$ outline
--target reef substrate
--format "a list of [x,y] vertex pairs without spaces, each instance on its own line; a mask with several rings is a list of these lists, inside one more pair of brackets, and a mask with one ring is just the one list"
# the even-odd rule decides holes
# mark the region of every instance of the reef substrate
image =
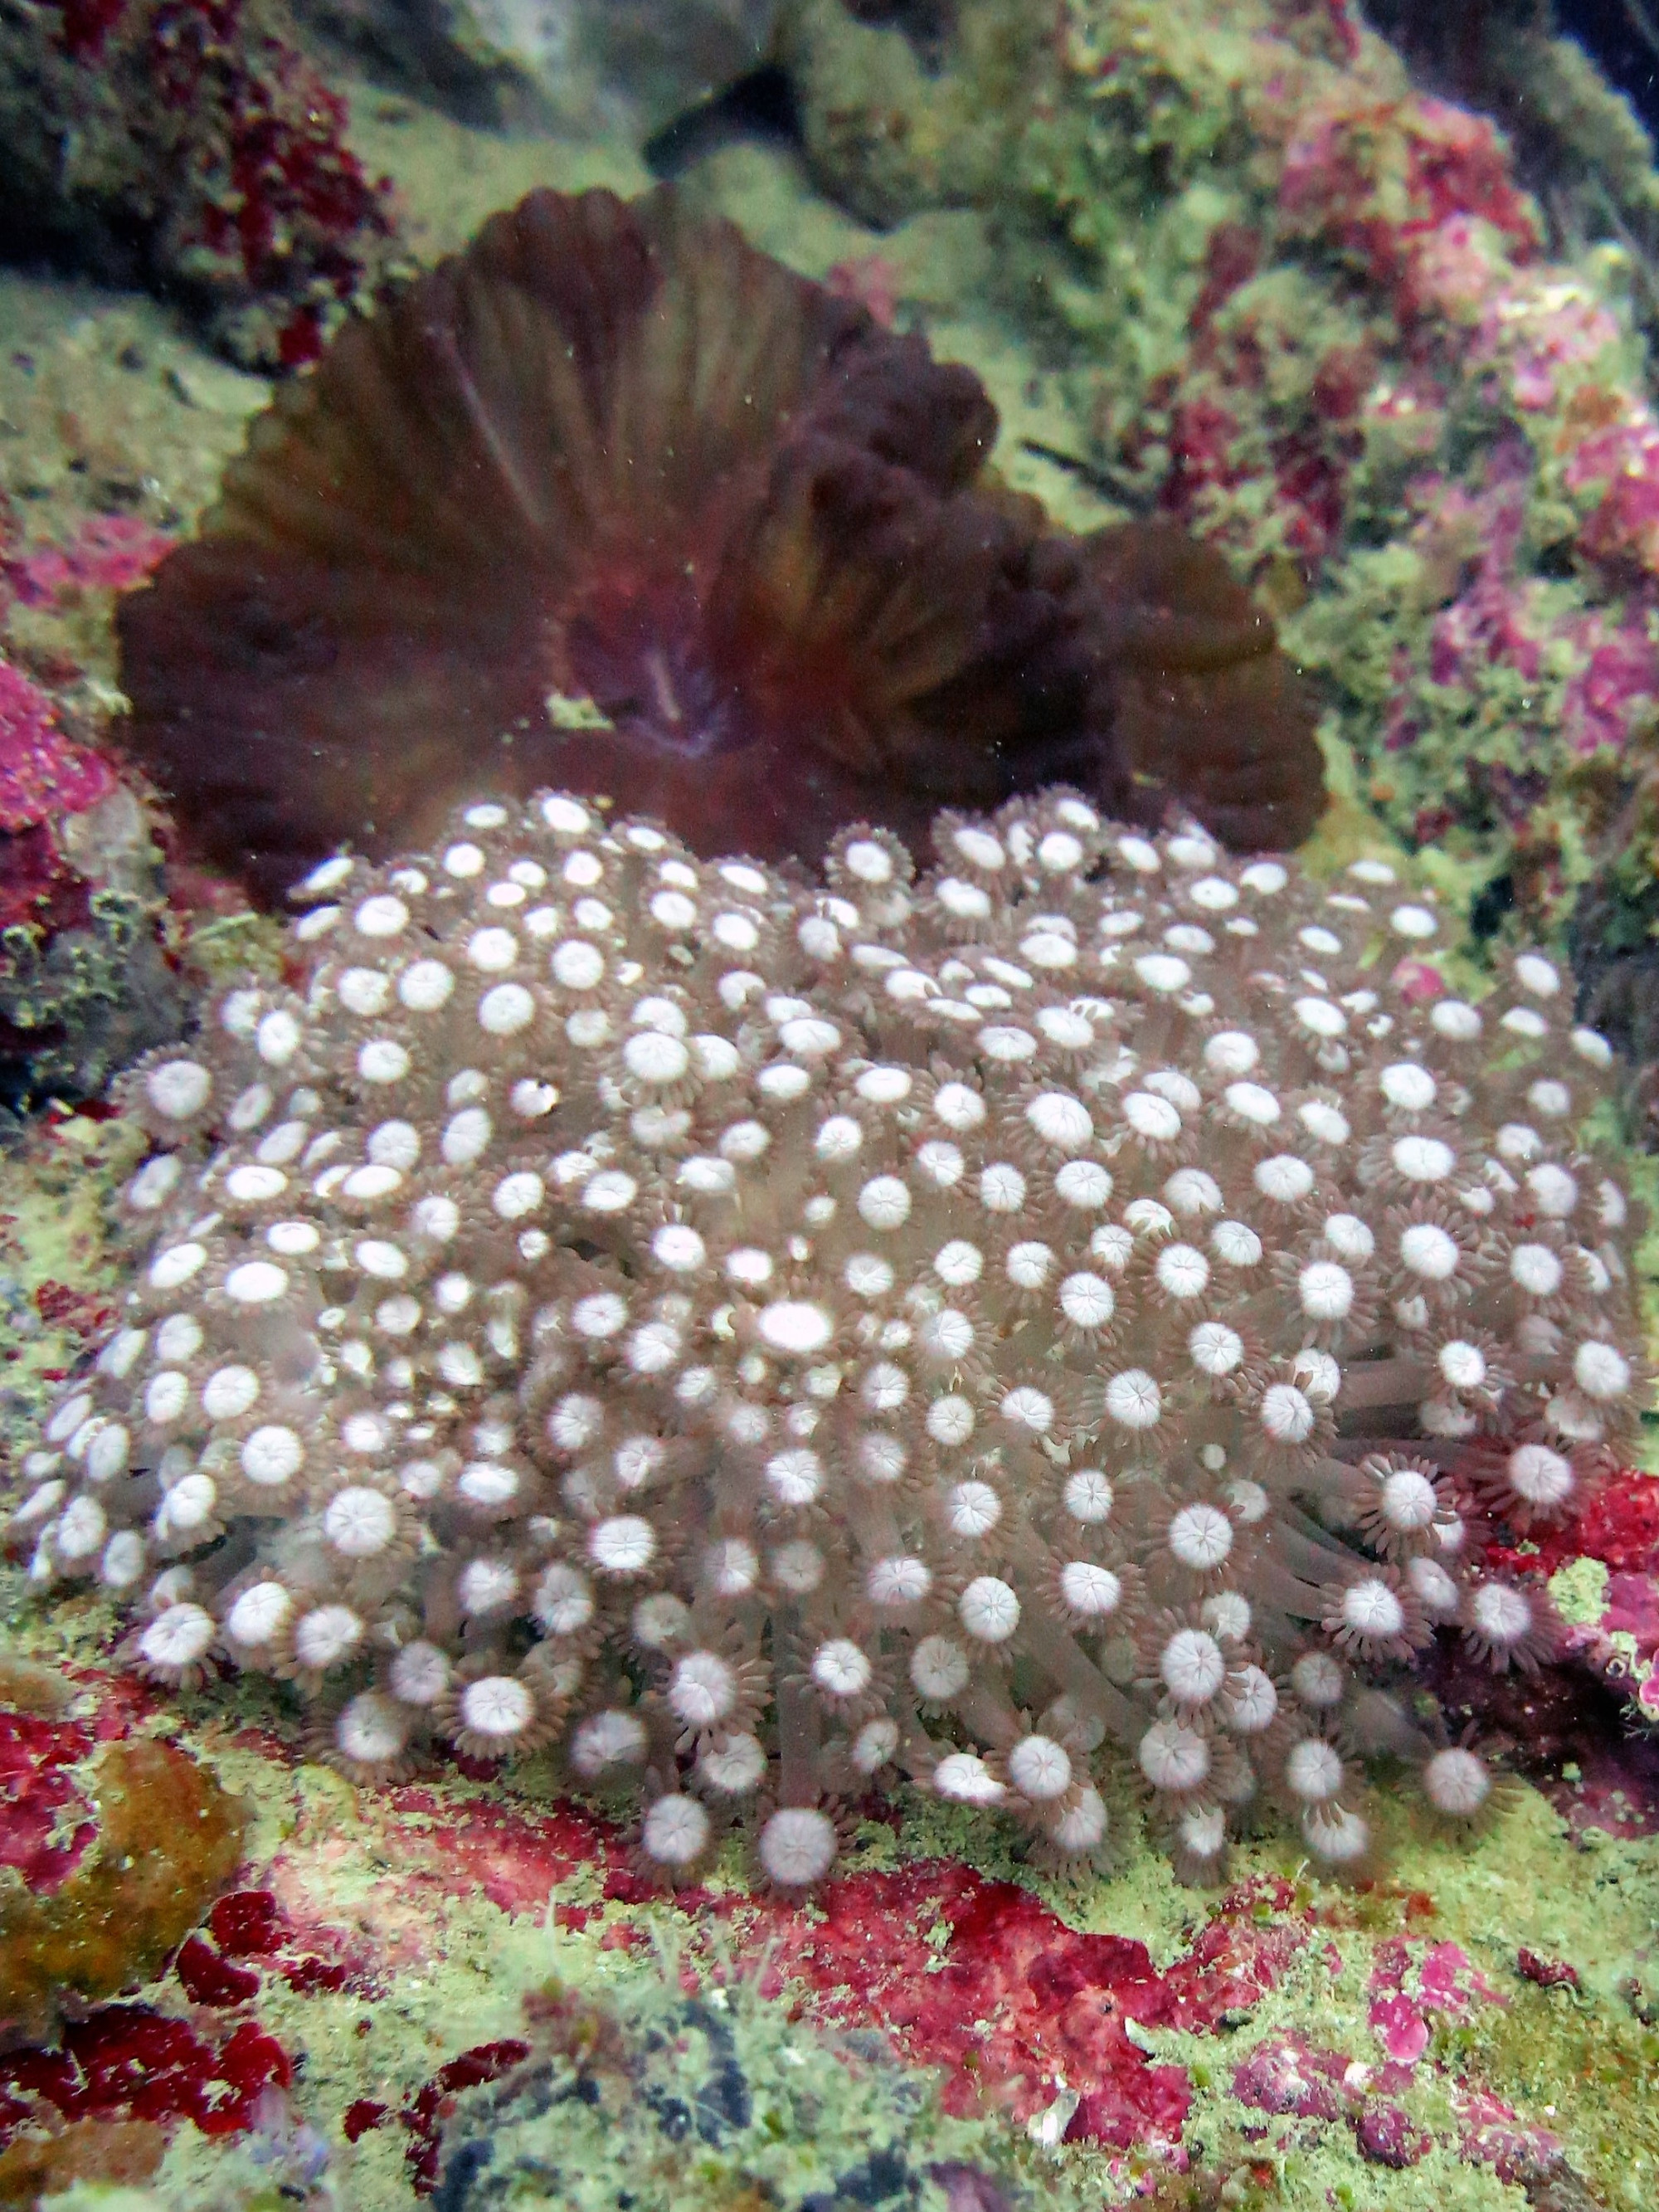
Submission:
[[854,24],[836,0],[811,0],[796,21],[807,148],[830,189],[888,221],[966,199],[996,222],[1008,298],[1047,333],[1073,402],[1072,463],[1124,501],[1179,517],[1226,550],[1283,617],[1288,643],[1334,701],[1328,728],[1358,757],[1362,795],[1491,931],[1516,912],[1532,931],[1565,921],[1584,882],[1607,869],[1621,943],[1645,940],[1657,817],[1644,750],[1653,718],[1659,433],[1646,387],[1654,151],[1639,124],[1569,42],[1528,33],[1509,43],[1504,67],[1558,149],[1544,202],[1528,192],[1512,145],[1490,118],[1421,89],[1356,10],[1285,0],[1071,1],[1040,28],[1005,0],[963,0],[941,64],[931,73],[899,32]]

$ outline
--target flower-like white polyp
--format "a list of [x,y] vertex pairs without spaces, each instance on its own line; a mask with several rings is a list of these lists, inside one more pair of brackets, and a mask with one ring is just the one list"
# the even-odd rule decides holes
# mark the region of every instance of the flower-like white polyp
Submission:
[[1263,1393],[1259,1416],[1261,1427],[1274,1443],[1291,1445],[1302,1443],[1313,1431],[1316,1419],[1314,1408],[1304,1391],[1289,1383],[1274,1383]]
[[1431,1528],[1438,1506],[1438,1498],[1431,1479],[1414,1468],[1392,1469],[1383,1475],[1379,1486],[1377,1508],[1380,1516],[1392,1528],[1403,1533],[1417,1533]]
[[1398,1110],[1414,1113],[1425,1112],[1435,1103],[1438,1086],[1429,1071],[1415,1062],[1395,1062],[1381,1070],[1376,1082],[1386,1103]]
[[761,1864],[769,1879],[783,1888],[809,1887],[822,1879],[836,1859],[837,1844],[834,1823],[825,1813],[805,1808],[785,1808],[773,1814],[762,1830],[757,1847]]
[[465,1686],[458,1700],[458,1715],[464,1728],[492,1747],[507,1749],[526,1735],[535,1716],[534,1698],[528,1686],[514,1676],[485,1675]]
[[1510,1452],[1505,1465],[1507,1480],[1513,1492],[1525,1504],[1546,1512],[1561,1506],[1572,1493],[1577,1485],[1571,1461],[1544,1444],[1534,1443],[1520,1445]]
[[1313,1321],[1329,1322],[1345,1318],[1352,1310],[1355,1292],[1352,1278],[1346,1268],[1335,1261],[1316,1261],[1303,1268],[1298,1278],[1297,1288],[1300,1307]]
[[283,1583],[268,1578],[251,1584],[239,1594],[225,1615],[225,1631],[232,1644],[250,1653],[266,1651],[276,1644],[295,1615],[295,1601],[292,1595]]
[[1153,1272],[1159,1286],[1171,1299],[1188,1300],[1201,1296],[1209,1282],[1211,1272],[1209,1261],[1196,1248],[1183,1243],[1168,1246],[1158,1255]]
[[728,1662],[709,1650],[694,1650],[680,1659],[672,1672],[667,1691],[668,1702],[678,1717],[689,1726],[702,1729],[726,1718],[737,1704],[738,1687],[737,1674]]
[[1066,1605],[1081,1618],[1091,1620],[1104,1619],[1117,1609],[1122,1596],[1122,1581],[1114,1571],[1102,1565],[1085,1561],[1072,1561],[1061,1567],[1059,1585]]
[[775,1302],[763,1309],[757,1320],[757,1332],[772,1350],[799,1357],[808,1357],[823,1350],[835,1333],[834,1316],[823,1306],[815,1302],[791,1300]]
[[1259,1162],[1253,1171],[1252,1181],[1261,1194],[1281,1205],[1294,1205],[1306,1198],[1314,1188],[1315,1173],[1307,1163],[1294,1154],[1280,1154]]
[[1104,1393],[1105,1411],[1113,1421],[1131,1431],[1145,1431],[1157,1425],[1163,1411],[1163,1395],[1157,1380],[1143,1369],[1130,1369],[1114,1375],[1107,1382]]
[[1225,1717],[1231,1728],[1245,1735],[1259,1734],[1272,1725],[1279,1710],[1279,1692],[1272,1679],[1260,1666],[1249,1662],[1229,1675],[1224,1700]]
[[1148,1091],[1136,1091],[1125,1097],[1121,1109],[1126,1123],[1136,1135],[1151,1141],[1170,1142],[1181,1134],[1182,1125],[1180,1114],[1170,1101]]
[[817,1686],[832,1698],[844,1698],[860,1696],[869,1687],[874,1672],[868,1656],[857,1644],[846,1638],[836,1638],[822,1644],[814,1653],[809,1670]]
[[1166,1539],[1172,1556],[1182,1565],[1199,1572],[1209,1572],[1220,1565],[1229,1556],[1234,1545],[1234,1527],[1227,1516],[1218,1508],[1205,1502],[1194,1502],[1180,1508],[1171,1517]]
[[708,1811],[695,1799],[678,1793],[668,1793],[655,1799],[647,1808],[641,1825],[641,1844],[646,1856],[663,1867],[679,1869],[694,1864],[708,1845],[712,1831]]
[[921,1696],[930,1702],[945,1702],[959,1694],[970,1680],[971,1666],[967,1650],[954,1640],[938,1633],[921,1638],[910,1656],[909,1674],[912,1684]]
[[1167,1688],[1179,1703],[1194,1705],[1209,1702],[1221,1687],[1226,1677],[1226,1661],[1215,1638],[1204,1630],[1185,1627],[1170,1637],[1159,1657],[1158,1671]]
[[657,1553],[657,1534],[650,1521],[641,1515],[618,1515],[595,1522],[588,1534],[586,1549],[589,1560],[601,1573],[618,1577],[628,1577],[642,1572],[650,1565]]
[[1456,1157],[1451,1147],[1440,1139],[1417,1133],[1400,1137],[1392,1145],[1390,1156],[1396,1172],[1408,1182],[1429,1184],[1443,1182],[1451,1176],[1456,1168]]
[[1006,1642],[1016,1632],[1021,1615],[1020,1601],[1012,1587],[999,1577],[983,1575],[970,1581],[957,1600],[957,1613],[965,1632],[977,1641],[995,1644]]
[[386,1552],[397,1534],[397,1512],[390,1499],[375,1489],[356,1486],[342,1489],[331,1498],[323,1513],[323,1532],[331,1547],[344,1559],[367,1559]]
[[1498,1650],[1520,1644],[1533,1630],[1533,1613],[1524,1593],[1509,1584],[1489,1583],[1478,1587],[1470,1596],[1468,1612],[1471,1625]]
[[1616,1347],[1604,1341],[1590,1340],[1581,1344],[1574,1353],[1573,1371],[1575,1382],[1586,1396],[1602,1402],[1620,1398],[1629,1390],[1632,1381],[1632,1364]]
[[1026,1107],[1026,1120],[1040,1138],[1056,1149],[1070,1154],[1082,1150],[1092,1139],[1093,1121],[1082,1101],[1066,1092],[1044,1092],[1031,1100]]
[[1342,1593],[1339,1609],[1344,1626],[1367,1638],[1390,1639],[1401,1634],[1406,1624],[1405,1610],[1397,1594],[1388,1583],[1375,1577],[1362,1577],[1353,1581]]
[[1185,1723],[1170,1717],[1154,1721],[1141,1737],[1136,1751],[1142,1772],[1156,1790],[1182,1793],[1199,1787],[1209,1774],[1212,1753],[1204,1735]]
[[535,1587],[532,1607],[535,1617],[548,1636],[573,1635],[583,1629],[593,1617],[594,1601],[587,1578],[566,1563],[555,1563],[546,1567]]
[[351,1607],[338,1602],[320,1605],[302,1614],[295,1625],[293,1641],[295,1654],[303,1665],[320,1671],[343,1663],[356,1654],[363,1640],[364,1625],[362,1618]]
[[1273,1126],[1281,1118],[1282,1109],[1278,1097],[1265,1086],[1253,1082],[1237,1081],[1228,1085],[1224,1093],[1224,1102],[1232,1113],[1250,1125],[1264,1128]]
[[1244,1356],[1244,1343],[1238,1333],[1224,1323],[1206,1321],[1194,1328],[1188,1337],[1188,1351],[1195,1366],[1204,1374],[1218,1379],[1233,1372],[1241,1365]]
[[1208,1038],[1201,1052],[1206,1066],[1218,1076],[1244,1077],[1260,1064],[1261,1052],[1255,1038],[1246,1031],[1224,1030]]
[[613,1708],[592,1716],[580,1725],[571,1739],[570,1759],[576,1773],[592,1779],[611,1766],[637,1762],[644,1757],[648,1741],[647,1729],[636,1712]]
[[1010,1784],[1032,1802],[1048,1802],[1064,1796],[1073,1783],[1073,1761],[1064,1747],[1049,1736],[1034,1733],[1019,1739],[1007,1753],[1006,1767]]
[[1459,1747],[1450,1747],[1434,1753],[1425,1764],[1420,1775],[1424,1793],[1435,1810],[1452,1819],[1468,1819],[1480,1811],[1491,1797],[1494,1781],[1491,1770],[1477,1753]]
[[1510,1256],[1510,1277],[1518,1288],[1530,1296],[1545,1298],[1553,1297],[1561,1287],[1565,1271],[1558,1254],[1547,1246],[1529,1242],[1516,1244]]
[[1293,1796],[1306,1803],[1323,1803],[1336,1796],[1345,1781],[1343,1762],[1334,1747],[1322,1737],[1304,1737],[1291,1746],[1285,1758],[1284,1772],[1286,1786]]
[[1458,1244],[1447,1231],[1434,1223],[1416,1223],[1404,1229],[1398,1242],[1401,1262],[1409,1273],[1426,1282],[1436,1284],[1446,1282],[1458,1271],[1462,1255]]
[[744,1796],[757,1787],[767,1773],[767,1753],[758,1739],[746,1732],[732,1732],[708,1740],[698,1753],[697,1771],[705,1782],[726,1796]]
[[932,1784],[938,1795],[953,1802],[978,1806],[990,1806],[1000,1803],[1007,1792],[979,1755],[957,1752],[946,1754],[934,1767]]
[[895,1608],[918,1603],[928,1595],[933,1581],[932,1572],[920,1557],[899,1553],[876,1560],[868,1569],[866,1579],[866,1594],[873,1605],[884,1608]]

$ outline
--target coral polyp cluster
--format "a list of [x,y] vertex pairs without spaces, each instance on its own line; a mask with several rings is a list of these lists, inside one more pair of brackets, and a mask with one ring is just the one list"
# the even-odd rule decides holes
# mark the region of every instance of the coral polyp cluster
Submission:
[[94,1577],[135,1608],[131,1662],[166,1681],[190,1681],[219,1659],[291,1680],[318,1712],[330,1755],[359,1778],[393,1776],[436,1744],[489,1759],[555,1743],[573,1783],[636,1796],[646,1858],[680,1875],[744,1817],[771,1881],[808,1887],[836,1856],[836,1803],[904,1780],[1017,1820],[1059,1855],[1096,1851],[1108,1828],[1099,1762],[1118,1753],[1148,1787],[1188,1871],[1212,1873],[1246,1808],[1275,1801],[1327,1862],[1364,1855],[1362,1757],[1384,1748],[1419,1764],[1432,1805],[1467,1818],[1492,1788],[1479,1753],[1408,1719],[1398,1692],[1437,1633],[1504,1667],[1534,1665],[1553,1632],[1541,1589],[1484,1571],[1473,1530],[1488,1510],[1522,1529],[1568,1514],[1629,1432],[1641,1400],[1623,1190],[1583,1146],[1610,1057],[1542,955],[1516,956],[1480,1005],[1431,990],[1436,908],[1372,860],[1324,887],[1277,860],[1233,861],[1194,828],[1148,838],[1054,792],[990,817],[941,817],[927,872],[888,834],[843,831],[816,881],[741,860],[702,863],[659,829],[562,796],[472,807],[431,857],[380,870],[342,856],[313,872],[289,947],[295,989],[247,983],[222,998],[194,1048],[143,1064],[130,1093],[156,1146],[125,1196],[148,1242],[119,1329],[52,1413],[16,1521],[40,1582]]

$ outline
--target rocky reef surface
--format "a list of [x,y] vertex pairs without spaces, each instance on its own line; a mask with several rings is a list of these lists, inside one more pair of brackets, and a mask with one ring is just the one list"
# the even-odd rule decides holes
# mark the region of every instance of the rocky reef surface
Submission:
[[[1501,1686],[1447,1657],[1430,1686],[1502,1752],[1512,1778],[1480,1832],[1434,1838],[1403,1802],[1377,1806],[1387,1873],[1353,1885],[1314,1876],[1288,1831],[1245,1839],[1221,1893],[1180,1888],[1129,1791],[1110,1808],[1122,1854],[1105,1875],[1063,1880],[921,1796],[854,1825],[837,1877],[806,1905],[754,1893],[734,1849],[672,1899],[648,1881],[603,1806],[560,1798],[536,1760],[357,1788],[327,1766],[284,1690],[246,1678],[162,1693],[119,1668],[113,1609],[86,1593],[43,1604],[8,1566],[0,1638],[0,2203],[167,2208],[507,2203],[791,2204],[1060,2205],[1634,2212],[1654,2197],[1659,2117],[1638,2088],[1659,2058],[1659,1480],[1631,1468],[1559,1531],[1492,1531],[1493,1567],[1547,1580],[1567,1649],[1540,1677]],[[689,168],[683,186],[765,247],[976,368],[1002,413],[998,467],[1074,528],[1167,512],[1224,547],[1322,689],[1336,807],[1312,858],[1409,853],[1466,924],[1467,988],[1507,931],[1572,933],[1607,1021],[1640,1041],[1656,830],[1650,779],[1659,559],[1659,425],[1648,390],[1652,149],[1583,62],[1542,34],[1509,52],[1551,155],[1413,78],[1344,0],[1073,0],[1057,11],[998,0],[892,9],[807,0],[770,12],[763,46],[793,88],[796,148],[728,143]],[[349,109],[307,101],[293,26],[205,5],[61,9],[18,2],[0,56],[51,50],[51,88],[100,160],[61,185],[102,282],[0,276],[0,1054],[9,1121],[0,1159],[0,1442],[16,1455],[57,1386],[107,1328],[127,1261],[112,1206],[138,1140],[100,1101],[113,1068],[187,1024],[211,977],[271,960],[272,934],[225,887],[176,865],[166,811],[119,759],[110,610],[196,517],[278,370],[384,265],[430,261],[533,183],[645,188],[639,138],[714,85],[612,79],[547,137],[502,136],[505,39],[466,28],[473,100],[433,65],[361,82],[326,64]],[[143,256],[110,260],[147,157],[118,101],[140,30],[212,59],[214,87]],[[383,66],[367,9],[353,50]],[[173,286],[169,308],[109,282]]]

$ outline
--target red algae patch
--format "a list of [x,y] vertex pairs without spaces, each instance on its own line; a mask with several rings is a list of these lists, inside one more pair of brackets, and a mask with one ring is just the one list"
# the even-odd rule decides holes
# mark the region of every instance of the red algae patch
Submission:
[[1021,2120],[1042,2113],[1059,2093],[1077,2093],[1065,2141],[1170,2149],[1178,2142],[1191,2097],[1185,2068],[1150,2060],[1129,2032],[1130,2027],[1206,2033],[1251,2008],[1273,1988],[1306,1941],[1301,1926],[1277,1917],[1258,1926],[1252,1915],[1260,1899],[1282,1911],[1291,1899],[1288,1884],[1242,1884],[1228,1893],[1179,1960],[1160,1972],[1139,1940],[1073,1930],[1030,1893],[947,1862],[922,1862],[894,1873],[859,1874],[827,1886],[811,1916],[789,1907],[766,1908],[744,1928],[745,1948],[763,1936],[771,1976],[800,1981],[842,2026],[872,2023],[885,2031],[910,2063],[944,2069],[945,2110],[967,2113],[982,2101],[1007,2105]]

